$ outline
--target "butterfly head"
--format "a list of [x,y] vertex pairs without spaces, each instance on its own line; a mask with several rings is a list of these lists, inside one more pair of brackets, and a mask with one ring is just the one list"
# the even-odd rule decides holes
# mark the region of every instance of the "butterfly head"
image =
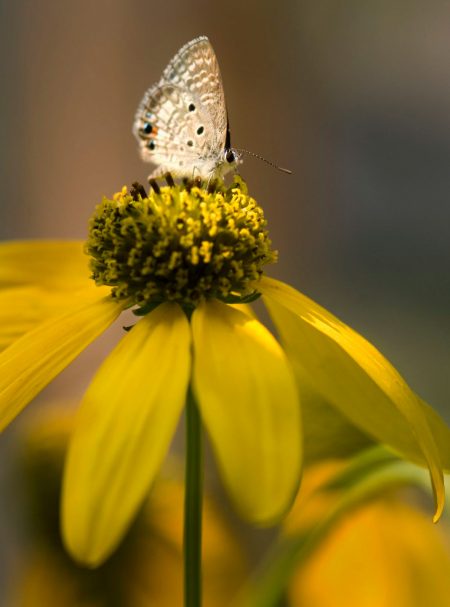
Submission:
[[242,163],[242,155],[235,149],[230,147],[224,149],[223,155],[223,162],[225,166],[225,172],[237,166]]

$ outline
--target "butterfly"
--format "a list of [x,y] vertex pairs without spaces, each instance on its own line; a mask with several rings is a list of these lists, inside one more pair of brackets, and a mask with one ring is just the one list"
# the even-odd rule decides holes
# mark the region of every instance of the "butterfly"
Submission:
[[199,177],[206,180],[222,176],[241,162],[239,153],[231,147],[229,124],[221,75],[217,59],[211,44],[206,36],[200,36],[184,45],[173,58],[164,71],[160,81],[147,90],[137,110],[133,127],[133,132],[139,143],[142,159],[158,166],[149,177],[155,178],[168,173],[176,177]]

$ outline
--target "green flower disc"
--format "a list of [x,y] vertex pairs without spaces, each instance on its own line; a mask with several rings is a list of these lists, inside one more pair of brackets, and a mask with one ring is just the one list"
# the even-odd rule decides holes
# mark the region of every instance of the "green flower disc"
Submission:
[[164,301],[172,301],[194,308],[201,300],[215,298],[226,302],[244,301],[255,293],[254,284],[261,276],[264,265],[276,261],[276,252],[272,250],[263,211],[256,201],[248,195],[247,187],[238,175],[228,189],[222,182],[212,191],[199,187],[188,187],[174,184],[146,194],[142,186],[129,193],[126,187],[111,199],[104,198],[91,220],[87,246],[93,278],[97,285],[110,285],[115,299],[126,299],[144,309]]

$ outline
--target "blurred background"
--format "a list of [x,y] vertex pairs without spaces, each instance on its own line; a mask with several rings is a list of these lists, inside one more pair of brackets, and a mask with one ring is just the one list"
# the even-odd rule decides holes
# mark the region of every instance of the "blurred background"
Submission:
[[[92,210],[101,199],[133,181],[145,181],[151,167],[141,162],[131,130],[135,110],[146,89],[158,79],[169,60],[184,43],[201,34],[208,34],[220,62],[231,125],[232,144],[255,152],[295,172],[290,177],[248,157],[240,170],[255,197],[265,209],[274,245],[280,252],[280,262],[272,274],[287,281],[321,303],[376,344],[421,395],[437,408],[449,422],[450,304],[450,61],[450,4],[436,0],[426,3],[415,0],[374,1],[254,0],[213,3],[202,0],[153,2],[146,0],[0,1],[1,111],[0,167],[3,194],[0,209],[0,239],[45,238],[84,238]],[[13,498],[14,477],[4,464],[14,451],[14,423],[0,442],[0,572],[0,587],[14,565],[16,502]],[[105,349],[117,340],[121,327],[110,330],[48,389],[41,398],[76,397],[82,393]]]

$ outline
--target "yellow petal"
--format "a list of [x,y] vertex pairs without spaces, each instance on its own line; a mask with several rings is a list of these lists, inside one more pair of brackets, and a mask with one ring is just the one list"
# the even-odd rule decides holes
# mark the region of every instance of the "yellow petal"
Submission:
[[268,523],[280,517],[291,504],[299,483],[301,460],[301,427],[299,401],[293,373],[280,346],[270,333],[255,319],[227,305],[212,301],[198,307],[191,318],[194,343],[194,362],[193,381],[202,416],[216,453],[225,483],[242,515],[253,522]]
[[426,417],[438,447],[441,460],[443,466],[446,471],[450,473],[450,429],[436,411],[424,401],[420,399],[423,412]]
[[66,546],[75,559],[91,566],[97,566],[110,554],[121,538],[147,493],[167,451],[185,401],[190,369],[190,333],[188,320],[177,304],[162,304],[136,324],[102,365],[89,388],[79,411],[76,429],[70,444],[67,458],[63,487],[62,524]]
[[68,309],[73,307],[73,302],[92,301],[100,298],[102,294],[107,295],[108,290],[103,288],[88,288],[74,292],[70,290],[62,291],[51,289],[45,289],[35,286],[19,286],[0,289],[0,351],[7,347],[25,333],[33,329],[40,323],[52,316],[61,314]]
[[0,354],[0,429],[4,428],[24,407],[81,352],[114,321],[122,310],[121,306],[110,299],[103,298],[72,309],[61,316],[52,317],[21,337]]
[[258,287],[279,331],[298,376],[308,383],[358,427],[407,457],[413,451],[429,468],[435,494],[436,504],[435,520],[440,517],[444,503],[444,489],[442,467],[439,451],[420,401],[393,366],[370,343],[323,308],[291,287],[275,280],[264,277]]
[[46,317],[42,313],[41,297],[41,293],[39,289],[35,287],[17,287],[0,290],[0,349],[2,350],[23,334],[32,329]]
[[[436,411],[422,399],[416,395],[420,403],[423,413],[426,418],[438,448],[441,462],[444,469],[447,473],[450,472],[450,429]],[[413,462],[423,465],[424,462],[423,455],[417,451],[417,443],[404,443],[404,454]]]
[[[348,417],[344,417],[337,408],[330,405],[316,390],[312,390],[302,379],[303,375],[299,375],[298,383],[302,406],[304,453],[305,465],[309,465],[313,462],[319,460],[348,457],[368,447],[373,441],[367,434],[362,432],[354,425],[350,423]],[[294,363],[293,367],[295,375],[297,367]]]
[[76,289],[88,286],[94,283],[89,278],[88,257],[84,252],[84,243],[80,241],[13,241],[0,243],[0,285],[36,285],[61,289]]
[[247,304],[229,304],[231,307],[242,312],[251,317],[256,318],[257,318],[257,316],[251,305]]

